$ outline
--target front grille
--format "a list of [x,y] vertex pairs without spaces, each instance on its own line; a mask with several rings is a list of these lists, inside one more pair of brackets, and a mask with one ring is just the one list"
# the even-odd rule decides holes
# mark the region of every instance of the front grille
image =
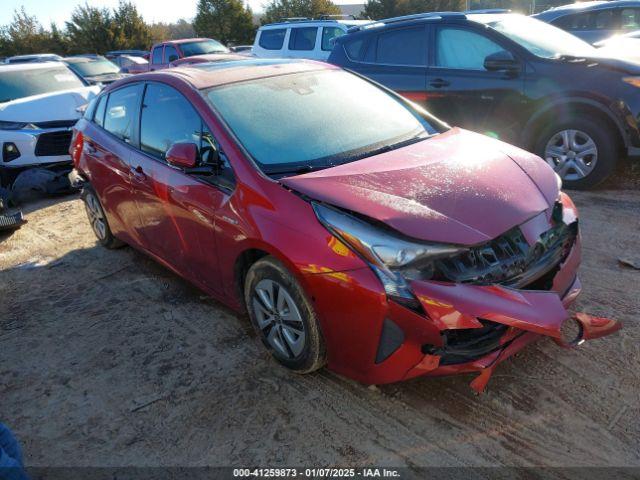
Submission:
[[11,214],[7,213],[6,214],[0,213],[0,229],[14,228],[20,226],[25,222],[21,210]]
[[69,155],[69,149],[72,137],[72,132],[69,130],[62,130],[39,134],[35,150],[35,156],[52,156]]
[[487,243],[473,247],[464,253],[437,263],[438,270],[444,279],[458,283],[470,283],[481,285],[500,284],[517,288],[523,288],[533,284],[539,287],[550,282],[536,282],[558,267],[568,254],[575,241],[577,234],[577,222],[569,225],[560,222],[549,230],[543,233],[534,245],[529,245],[518,227]]
[[440,365],[451,365],[469,362],[482,357],[500,348],[500,340],[504,334],[508,330],[508,326],[487,320],[479,319],[482,326],[481,328],[466,329],[454,329],[443,331],[443,347],[439,348],[429,345],[423,345],[423,353],[434,354],[440,356]]

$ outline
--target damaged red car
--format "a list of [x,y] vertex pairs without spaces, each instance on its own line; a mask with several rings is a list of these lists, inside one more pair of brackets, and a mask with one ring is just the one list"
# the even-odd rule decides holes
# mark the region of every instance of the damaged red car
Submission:
[[100,243],[109,248],[129,243],[231,307],[248,313],[265,346],[279,363],[303,374],[324,366],[364,383],[381,384],[417,377],[478,372],[471,386],[481,392],[496,365],[543,335],[569,347],[618,330],[617,321],[567,311],[581,289],[577,274],[580,257],[579,214],[551,168],[538,157],[497,140],[447,125],[402,97],[370,81],[327,64],[304,61],[250,60],[197,65],[127,78],[105,88],[75,128],[71,151],[76,168],[85,181],[83,196],[90,222]]

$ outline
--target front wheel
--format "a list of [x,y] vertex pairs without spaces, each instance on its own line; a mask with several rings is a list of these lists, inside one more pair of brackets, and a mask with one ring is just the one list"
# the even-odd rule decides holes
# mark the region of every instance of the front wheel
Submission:
[[254,327],[264,344],[276,360],[286,367],[301,373],[309,373],[322,367],[326,361],[325,345],[321,333],[319,323],[313,308],[302,288],[291,273],[275,258],[268,256],[255,263],[249,270],[246,276],[244,292],[246,307]]
[[605,179],[614,171],[620,151],[616,135],[612,128],[603,123],[599,124],[587,118],[578,118],[557,123],[543,129],[536,144],[535,151],[540,156],[551,166],[562,179],[564,185],[568,188],[579,189],[588,189],[594,187]]

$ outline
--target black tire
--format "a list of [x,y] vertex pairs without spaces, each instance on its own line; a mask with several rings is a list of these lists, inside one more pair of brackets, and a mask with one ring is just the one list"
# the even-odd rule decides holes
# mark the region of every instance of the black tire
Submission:
[[[86,211],[89,219],[90,224],[99,243],[106,248],[111,249],[120,248],[126,244],[115,237],[112,233],[105,213],[103,209],[98,196],[93,188],[87,183],[85,183],[82,190],[81,197],[84,202]],[[100,214],[104,229],[99,228],[97,223],[96,213]]]
[[544,127],[539,134],[534,149],[535,153],[546,161],[545,151],[548,143],[557,133],[568,130],[575,130],[586,133],[594,142],[597,150],[597,159],[592,171],[580,179],[569,179],[563,178],[563,184],[565,188],[582,190],[593,188],[602,182],[612,174],[615,168],[621,152],[618,137],[613,127],[602,121],[587,117],[562,120]]
[[[323,367],[326,362],[326,350],[319,323],[313,307],[303,290],[294,277],[281,262],[270,256],[261,259],[251,266],[246,276],[244,284],[244,292],[245,304],[252,323],[257,333],[265,346],[279,363],[292,370],[302,374],[313,372]],[[260,299],[257,287],[266,282],[273,282],[279,285],[277,292],[273,296],[277,303],[278,295],[284,291],[295,304],[296,309],[294,314],[299,314],[300,320],[303,326],[304,340],[299,352],[294,352],[293,348],[287,339],[291,338],[292,326],[301,329],[298,319],[295,323],[284,318],[293,318],[283,314],[280,320],[274,320],[271,326],[265,326],[265,321],[260,322],[258,316],[262,315],[255,309],[254,300],[264,307],[266,305]],[[273,345],[268,338],[275,332],[274,338],[286,347],[287,355]]]

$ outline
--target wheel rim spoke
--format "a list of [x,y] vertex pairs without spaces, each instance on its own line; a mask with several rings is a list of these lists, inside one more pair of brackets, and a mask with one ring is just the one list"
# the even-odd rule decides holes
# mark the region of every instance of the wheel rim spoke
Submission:
[[552,136],[545,147],[545,160],[556,172],[564,180],[573,181],[582,179],[591,173],[595,167],[598,157],[597,145],[593,139],[584,131],[567,129],[559,132]]
[[303,352],[306,340],[305,325],[300,312],[293,298],[282,284],[270,279],[263,279],[254,287],[253,303],[253,310],[256,320],[268,343],[276,353],[288,359],[296,358]]

